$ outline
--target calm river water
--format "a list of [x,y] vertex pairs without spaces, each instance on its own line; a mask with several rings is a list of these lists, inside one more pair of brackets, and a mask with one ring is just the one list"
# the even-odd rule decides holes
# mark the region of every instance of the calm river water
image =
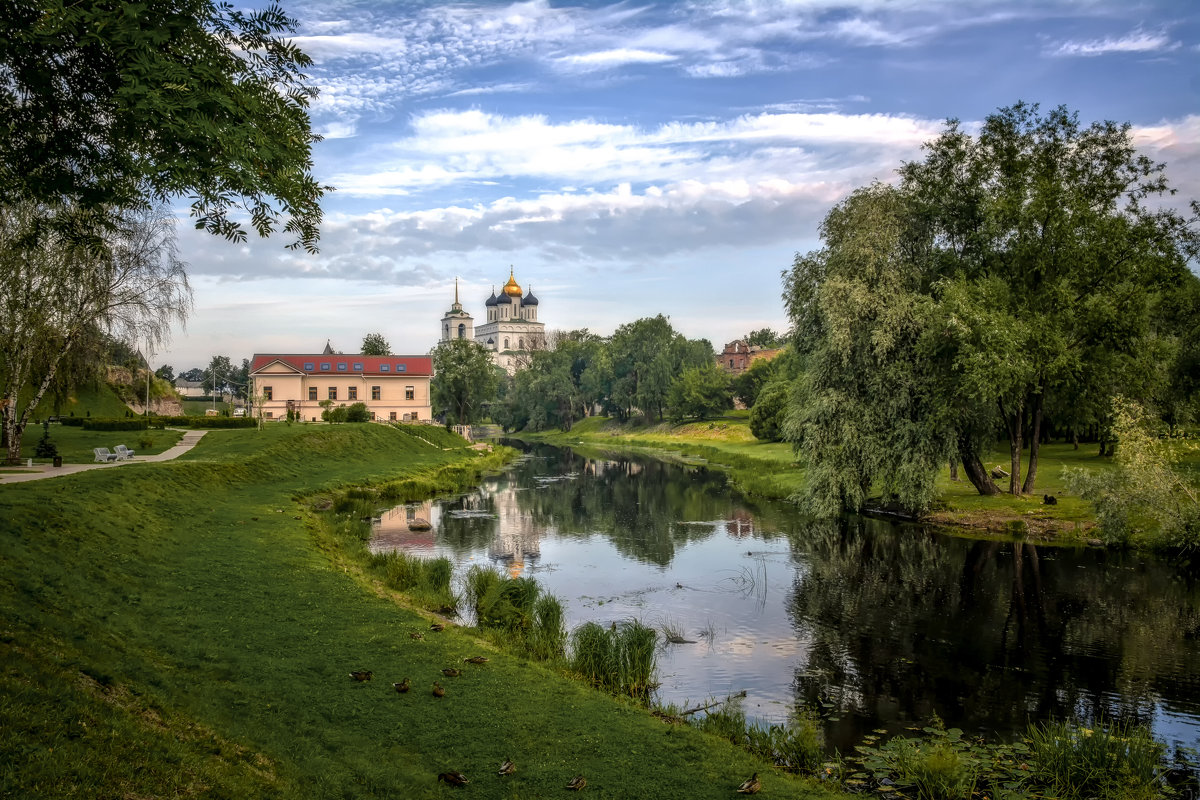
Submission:
[[[372,547],[451,557],[460,573],[471,563],[492,563],[515,575],[531,576],[565,603],[569,628],[590,619],[603,623],[632,618],[682,634],[690,643],[662,645],[659,700],[692,705],[746,690],[745,713],[762,722],[785,722],[800,701],[821,710],[829,744],[846,751],[871,729],[926,725],[931,713],[966,731],[1006,735],[1034,720],[1101,714],[1147,722],[1169,745],[1200,746],[1200,581],[1151,556],[949,537],[930,530],[857,517],[824,525],[805,520],[785,503],[752,503],[732,492],[720,472],[632,456],[590,459],[565,449],[534,445],[520,461],[470,494],[391,509],[377,523]],[[433,523],[428,532],[409,529],[416,517]]]

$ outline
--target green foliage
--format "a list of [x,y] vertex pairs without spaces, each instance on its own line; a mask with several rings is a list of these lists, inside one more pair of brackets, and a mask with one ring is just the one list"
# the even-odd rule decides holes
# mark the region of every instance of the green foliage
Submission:
[[172,417],[153,417],[152,421],[155,427],[184,427],[200,429],[229,429],[252,428],[257,424],[255,419],[248,417],[207,416],[176,416]]
[[1166,747],[1152,737],[1145,728],[1129,724],[1107,723],[1102,720],[1090,727],[1068,722],[1051,722],[1033,726],[1028,735],[1032,766],[1031,781],[1044,789],[1048,795],[1065,800],[1148,800],[1161,796],[1159,777],[1163,769]]
[[534,578],[508,578],[495,569],[473,564],[464,576],[464,597],[473,612],[478,626],[503,632],[502,644],[542,660],[556,659],[562,656],[566,637],[562,603],[557,597],[543,593]]
[[370,413],[365,403],[361,402],[357,402],[350,405],[346,410],[345,422],[368,422],[370,419]]
[[770,349],[782,346],[785,342],[785,337],[776,331],[768,327],[764,327],[747,333],[743,338],[748,345],[753,346],[757,346]]
[[[797,257],[784,290],[799,352],[805,360],[805,383],[788,436],[798,443],[811,472],[807,497],[813,510],[823,514],[861,507],[869,487],[881,488],[884,498],[918,512],[929,507],[935,471],[954,453],[981,494],[997,491],[980,462],[981,446],[1000,424],[1008,430],[1012,494],[1033,492],[1046,414],[1053,414],[1060,429],[1098,423],[1095,415],[1115,386],[1145,397],[1167,382],[1155,364],[1171,362],[1170,347],[1158,344],[1171,326],[1148,313],[1158,298],[1194,281],[1186,266],[1200,251],[1196,221],[1146,201],[1170,193],[1163,166],[1135,153],[1128,125],[1105,122],[1082,127],[1076,115],[1061,107],[1040,116],[1037,106],[1019,103],[987,117],[978,136],[967,135],[954,120],[925,150],[925,160],[903,165],[899,187],[877,185],[856,191],[828,215],[821,228],[824,249]],[[1022,449],[1029,444],[1029,469],[1022,481]]]
[[594,622],[585,623],[571,632],[570,668],[591,683],[613,693],[624,694],[646,701],[657,684],[655,677],[657,667],[656,652],[658,632],[636,620],[629,620],[606,628]]
[[392,354],[390,345],[384,336],[380,333],[369,333],[364,336],[361,347],[361,354],[369,356],[387,356]]
[[49,426],[49,422],[43,422],[43,434],[36,447],[35,452],[36,457],[51,459],[58,456],[58,449],[54,442],[50,440]]
[[154,372],[154,376],[172,385],[176,379],[173,366],[169,365],[162,365]]
[[122,419],[106,419],[92,418],[84,420],[83,429],[90,431],[138,431],[147,430],[150,422],[144,417]]
[[8,80],[0,91],[0,114],[5,132],[0,141],[0,202],[71,203],[89,211],[140,206],[180,196],[191,197],[196,226],[238,242],[247,234],[229,212],[248,212],[250,226],[263,237],[281,226],[295,241],[289,246],[315,250],[321,216],[319,201],[325,190],[312,176],[311,145],[320,138],[311,132],[307,108],[316,92],[301,71],[312,63],[287,37],[297,26],[276,4],[248,12],[211,0],[193,0],[70,4],[49,0],[34,0],[9,9],[0,61]]
[[667,400],[667,406],[671,420],[678,423],[688,419],[704,419],[718,415],[732,407],[731,380],[727,372],[719,369],[711,360],[702,366],[687,368],[673,382]]
[[780,441],[783,437],[783,427],[785,418],[789,411],[790,383],[785,380],[778,380],[768,383],[760,394],[750,412],[749,423],[751,431],[756,438],[765,441]]
[[383,574],[384,582],[388,587],[408,594],[421,606],[430,610],[439,610],[456,607],[457,602],[451,587],[452,564],[447,558],[423,559],[398,550],[371,553],[368,560],[369,567]]
[[484,418],[484,405],[492,400],[495,395],[498,379],[493,367],[490,353],[480,345],[468,339],[456,339],[441,343],[433,352],[434,377],[431,386],[431,399],[435,415],[443,415],[447,424],[471,424]]
[[1065,476],[1069,489],[1094,503],[1102,534],[1111,542],[1120,543],[1136,542],[1191,549],[1200,544],[1200,497],[1194,484],[1186,479],[1178,467],[1179,462],[1200,449],[1196,444],[1187,442],[1173,443],[1157,434],[1141,404],[1119,396],[1112,403],[1112,432],[1118,443],[1115,458],[1117,469],[1104,471],[1072,469]]

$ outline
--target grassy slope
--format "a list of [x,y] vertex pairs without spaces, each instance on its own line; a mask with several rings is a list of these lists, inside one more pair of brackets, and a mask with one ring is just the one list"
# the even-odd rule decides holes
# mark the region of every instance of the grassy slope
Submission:
[[[449,695],[438,701],[427,690],[440,669],[484,648],[465,632],[452,629],[414,642],[407,632],[427,627],[427,619],[366,586],[330,544],[316,540],[299,497],[340,485],[405,478],[446,483],[467,461],[483,466],[488,457],[445,447],[453,440],[421,429],[428,442],[382,426],[277,426],[263,431],[212,431],[182,460],[74,475],[65,493],[62,480],[0,487],[0,655],[0,796],[81,797],[540,797],[559,794],[570,776],[583,772],[595,797],[728,797],[739,780],[758,768],[767,792],[819,797],[803,783],[772,773],[735,748],[691,730],[665,725],[645,713],[517,658],[490,653],[492,662],[445,681]],[[473,782],[461,791],[435,782],[438,771],[464,770]],[[508,756],[518,763],[518,773],[501,781],[493,771]],[[350,669],[373,669],[376,680],[357,684],[346,675]],[[414,691],[398,696],[388,684],[411,676]]]
[[[745,493],[780,499],[791,496],[803,487],[804,474],[788,444],[761,442],[753,437],[744,414],[734,414],[715,421],[674,426],[666,424],[637,427],[622,426],[605,418],[591,418],[581,421],[568,432],[540,434],[535,437],[561,443],[583,442],[596,447],[638,447],[677,452],[701,457],[730,470],[732,479]],[[1063,468],[1113,469],[1112,460],[1098,457],[1098,445],[1081,445],[1077,451],[1069,444],[1042,445],[1035,495],[1020,497],[1005,495],[981,498],[964,476],[958,483],[950,480],[948,468],[938,477],[942,506],[931,515],[932,521],[1005,531],[1012,523],[1024,523],[1030,530],[1070,537],[1086,535],[1096,522],[1090,504],[1065,492]],[[1002,442],[984,459],[986,465],[1008,468],[1007,444]],[[1194,453],[1191,462],[1181,465],[1188,473],[1200,478],[1200,466]],[[1059,502],[1054,506],[1042,505],[1042,494],[1054,494]],[[1004,490],[1007,480],[998,482]]]

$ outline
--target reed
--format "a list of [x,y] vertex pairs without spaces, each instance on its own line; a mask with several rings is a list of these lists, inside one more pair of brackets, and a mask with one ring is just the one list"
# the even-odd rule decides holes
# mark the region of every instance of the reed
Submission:
[[1033,780],[1047,789],[1049,794],[1067,800],[1124,798],[1133,799],[1158,797],[1159,778],[1164,762],[1165,746],[1154,739],[1144,727],[1123,723],[1108,723],[1101,719],[1089,727],[1071,722],[1051,722],[1031,727],[1027,737],[1033,759]]
[[381,576],[385,585],[392,589],[406,593],[422,607],[432,610],[456,609],[458,603],[451,586],[452,562],[447,558],[423,559],[401,551],[387,551],[368,555],[367,566]]
[[624,694],[646,701],[657,684],[655,677],[657,666],[657,631],[635,619],[605,628],[594,622],[585,623],[574,630],[571,636],[572,652],[570,665],[573,670],[590,682],[615,694]]
[[567,635],[564,620],[564,610],[561,601],[554,595],[544,594],[539,596],[534,606],[534,624],[531,632],[529,650],[536,657],[545,660],[559,658],[564,654]]

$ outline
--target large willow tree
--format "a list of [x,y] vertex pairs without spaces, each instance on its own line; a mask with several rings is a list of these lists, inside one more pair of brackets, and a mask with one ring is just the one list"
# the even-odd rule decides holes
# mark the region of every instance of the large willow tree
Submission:
[[[980,463],[980,450],[998,427],[1008,432],[1011,494],[1033,491],[1045,409],[1069,409],[1080,398],[1113,392],[1131,382],[1154,352],[1155,321],[1149,312],[1158,297],[1194,279],[1186,265],[1200,250],[1195,222],[1160,204],[1169,189],[1164,167],[1135,152],[1128,126],[1107,122],[1081,126],[1076,115],[1060,107],[1041,117],[1037,106],[1018,104],[989,116],[976,137],[949,121],[942,135],[926,145],[926,159],[902,166],[898,187],[878,185],[859,190],[833,210],[822,224],[823,249],[797,257],[785,280],[785,300],[807,369],[788,435],[802,447],[810,466],[809,499],[820,512],[859,507],[873,490],[910,509],[924,509],[932,499],[937,467],[950,457],[960,458],[975,488],[986,494],[998,491]],[[1029,445],[1029,465],[1022,480],[1022,452]]]

